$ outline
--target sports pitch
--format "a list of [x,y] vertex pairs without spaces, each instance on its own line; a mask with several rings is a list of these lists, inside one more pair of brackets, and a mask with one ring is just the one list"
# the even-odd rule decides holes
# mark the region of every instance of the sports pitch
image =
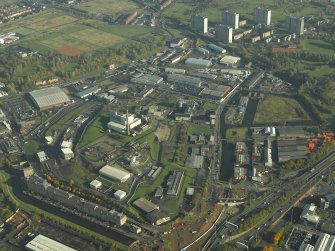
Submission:
[[58,10],[50,9],[3,25],[3,31],[9,31],[18,33],[21,38],[19,42],[22,46],[27,47],[42,53],[50,51],[54,51],[69,55],[77,55],[81,53],[90,52],[97,50],[114,46],[127,40],[131,40],[147,34],[151,32],[151,28],[141,27],[137,27],[122,25],[110,25],[96,20],[84,18],[77,18]]

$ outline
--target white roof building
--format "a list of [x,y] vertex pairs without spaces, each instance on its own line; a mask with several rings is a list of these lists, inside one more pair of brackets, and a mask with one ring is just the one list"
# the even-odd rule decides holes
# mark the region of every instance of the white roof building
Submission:
[[235,57],[230,55],[227,55],[223,57],[222,58],[220,61],[220,63],[224,65],[231,66],[236,65],[240,60],[240,58],[239,57]]
[[69,160],[73,158],[74,156],[74,154],[72,150],[70,149],[72,148],[62,148],[61,151],[62,151],[62,155],[65,160]]
[[120,168],[113,167],[108,165],[106,165],[99,170],[99,174],[100,174],[113,180],[120,182],[124,182],[126,181],[131,177],[131,173],[128,172]]
[[115,198],[119,200],[121,200],[126,196],[126,192],[121,190],[117,190],[114,194]]
[[[126,133],[127,131],[127,116],[126,114],[120,115],[115,111],[111,112],[111,121],[107,124],[108,128],[121,133]],[[128,114],[128,117],[129,129],[132,129],[140,125],[141,125],[142,121],[141,118],[136,118],[135,115],[131,114]]]
[[306,204],[303,209],[303,211],[300,216],[300,219],[305,220],[312,223],[317,224],[319,222],[320,218],[320,217],[316,215],[316,211],[317,207],[315,204],[311,203],[312,204]]
[[72,141],[66,141],[64,140],[61,144],[61,148],[72,148]]
[[46,143],[49,145],[53,143],[53,138],[50,136],[46,136],[45,139]]
[[94,189],[98,189],[102,187],[102,182],[97,180],[92,180],[94,181],[90,182],[90,187]]
[[71,248],[61,243],[47,237],[43,235],[39,234],[32,240],[26,244],[25,248],[30,251],[76,251],[76,249]]
[[38,158],[41,163],[47,160],[48,158],[45,152],[43,151],[37,153]]

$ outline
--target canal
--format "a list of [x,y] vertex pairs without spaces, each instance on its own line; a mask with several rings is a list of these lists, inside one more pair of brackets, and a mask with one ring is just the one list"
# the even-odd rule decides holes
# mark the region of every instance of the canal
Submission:
[[22,181],[17,177],[10,179],[9,181],[9,185],[12,186],[14,195],[21,201],[39,208],[49,213],[74,223],[85,228],[114,240],[125,245],[129,245],[136,240],[130,237],[111,229],[107,228],[71,213],[63,211],[56,207],[45,202],[28,195],[24,194],[22,188]]

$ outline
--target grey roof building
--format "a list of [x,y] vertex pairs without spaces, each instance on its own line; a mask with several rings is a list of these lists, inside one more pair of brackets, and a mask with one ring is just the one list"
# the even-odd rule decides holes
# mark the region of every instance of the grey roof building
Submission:
[[29,92],[29,94],[34,104],[35,104],[38,109],[43,110],[54,108],[54,107],[70,103],[71,102],[69,98],[60,87],[54,86],[55,87],[43,88],[45,89],[36,90]]

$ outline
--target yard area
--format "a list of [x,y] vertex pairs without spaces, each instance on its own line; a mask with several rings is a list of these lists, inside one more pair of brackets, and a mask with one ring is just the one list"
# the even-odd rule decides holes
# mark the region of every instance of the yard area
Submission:
[[259,102],[253,124],[258,125],[256,124],[277,123],[281,123],[299,121],[309,121],[310,119],[308,115],[297,101],[291,98],[281,97],[277,96],[269,95]]
[[84,0],[86,1],[81,1],[81,3],[74,6],[74,8],[91,13],[99,13],[112,16],[114,18],[115,18],[121,14],[131,12],[136,10],[139,8],[133,1],[127,0],[121,0],[123,1],[115,0]]
[[248,131],[249,130],[245,127],[241,127],[237,128],[231,128],[227,129],[226,134],[226,139],[229,140],[246,140]]

